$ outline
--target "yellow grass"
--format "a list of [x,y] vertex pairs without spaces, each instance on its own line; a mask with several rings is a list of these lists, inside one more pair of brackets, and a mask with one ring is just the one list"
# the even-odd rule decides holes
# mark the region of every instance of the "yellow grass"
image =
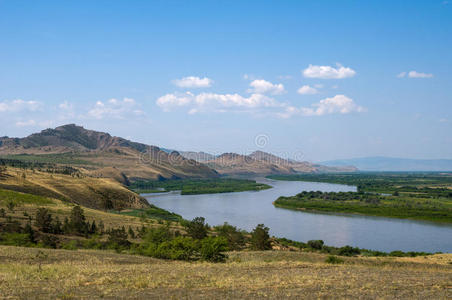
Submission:
[[53,174],[45,172],[26,170],[8,167],[7,176],[0,179],[0,188],[8,189],[17,191],[59,199],[93,208],[104,208],[103,204],[106,199],[110,199],[115,207],[125,207],[140,208],[144,207],[147,202],[136,194],[126,188],[117,181],[109,178],[98,178],[86,176],[79,177],[75,176],[60,174]]
[[68,251],[0,246],[0,295],[5,298],[40,299],[86,299],[109,298],[146,299],[153,298],[176,299],[186,298],[207,299],[302,298],[384,298],[388,299],[403,298],[446,299],[452,297],[452,255],[442,255],[440,259],[435,256],[426,258],[346,258],[343,265],[329,265],[324,262],[326,256],[322,254],[278,251],[230,253],[229,261],[223,264],[177,262],[92,250]]

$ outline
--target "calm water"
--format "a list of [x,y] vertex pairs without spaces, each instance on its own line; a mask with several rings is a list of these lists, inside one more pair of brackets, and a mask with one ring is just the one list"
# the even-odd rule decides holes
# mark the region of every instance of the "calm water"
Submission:
[[311,213],[284,209],[274,207],[272,202],[280,196],[291,196],[303,191],[356,191],[355,187],[335,184],[304,182],[278,181],[263,179],[257,181],[269,184],[274,188],[264,191],[198,195],[181,195],[176,192],[145,195],[149,202],[157,206],[181,215],[188,220],[198,216],[204,216],[210,225],[217,225],[227,222],[243,229],[250,231],[259,223],[263,223],[270,228],[272,235],[299,241],[306,241],[314,239],[323,239],[327,245],[338,246],[350,245],[362,248],[385,251],[400,250],[405,251],[452,252],[452,225],[408,220],[340,214]]

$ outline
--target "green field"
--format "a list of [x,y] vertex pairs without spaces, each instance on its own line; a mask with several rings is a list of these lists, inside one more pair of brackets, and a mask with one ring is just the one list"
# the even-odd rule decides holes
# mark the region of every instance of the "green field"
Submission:
[[217,193],[239,192],[246,191],[257,191],[272,188],[269,185],[258,183],[252,180],[240,179],[221,178],[219,179],[181,179],[158,181],[137,181],[131,184],[129,188],[138,193],[152,193],[166,191],[173,191],[180,190],[182,195],[208,194]]
[[448,174],[430,173],[358,173],[354,174],[305,174],[281,176],[272,176],[268,178],[280,180],[323,182],[353,185],[357,186],[358,192],[323,193],[319,192],[303,192],[291,197],[280,197],[274,202],[274,206],[291,209],[348,213],[355,213],[367,215],[414,219],[452,223],[452,176]]

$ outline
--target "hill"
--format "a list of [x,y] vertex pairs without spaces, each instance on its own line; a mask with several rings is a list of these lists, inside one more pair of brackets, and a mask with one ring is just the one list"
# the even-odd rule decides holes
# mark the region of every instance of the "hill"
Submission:
[[202,178],[219,176],[216,172],[206,166],[185,158],[175,151],[169,153],[157,147],[135,142],[119,137],[114,137],[107,133],[89,130],[74,124],[70,124],[51,129],[47,129],[23,138],[14,138],[4,137],[0,138],[0,155],[5,158],[63,164],[84,168],[88,172],[100,177],[117,178],[121,181],[138,178],[149,179],[174,178],[184,178],[197,177]]
[[307,162],[301,162],[290,159],[282,158],[272,154],[261,151],[256,151],[248,155],[242,155],[234,153],[225,153],[212,159],[202,161],[208,166],[216,170],[221,174],[234,175],[277,175],[303,173],[328,172],[343,172],[356,171],[356,168],[352,167],[331,167],[314,164]]
[[352,165],[363,171],[452,171],[452,159],[409,159],[403,158],[381,157],[365,157],[361,158],[357,158],[326,161],[320,163],[327,166],[341,167]]

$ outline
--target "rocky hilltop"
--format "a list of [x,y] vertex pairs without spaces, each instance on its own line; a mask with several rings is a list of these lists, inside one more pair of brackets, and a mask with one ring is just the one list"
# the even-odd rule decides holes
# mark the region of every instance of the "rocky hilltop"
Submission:
[[14,138],[4,137],[0,138],[0,155],[4,157],[13,158],[20,155],[22,159],[57,162],[64,164],[74,165],[84,168],[86,172],[94,174],[99,177],[115,178],[122,180],[138,178],[149,179],[198,177],[202,178],[218,176],[217,172],[204,165],[185,158],[175,151],[170,153],[163,151],[158,147],[135,142],[119,137],[114,137],[107,133],[90,130],[74,124],[70,124],[51,129],[47,129],[23,138]]

